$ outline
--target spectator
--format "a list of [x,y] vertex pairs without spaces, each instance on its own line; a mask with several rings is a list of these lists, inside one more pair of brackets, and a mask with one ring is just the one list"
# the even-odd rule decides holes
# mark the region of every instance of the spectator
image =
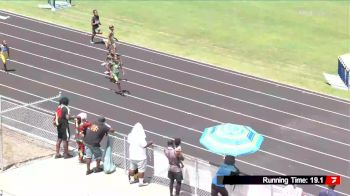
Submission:
[[282,193],[284,194],[282,195],[295,196],[301,196],[304,194],[302,194],[303,192],[301,188],[297,187],[295,186],[297,185],[288,185],[284,187]]
[[175,151],[174,146],[174,142],[173,140],[169,140],[167,143],[168,148],[163,151],[168,159],[169,163],[168,177],[170,180],[169,188],[170,190],[170,196],[173,196],[173,187],[175,179],[176,181],[176,188],[175,195],[178,196],[180,195],[181,185],[183,178],[182,170],[180,164],[181,161],[179,160],[183,160],[183,158],[179,151]]
[[147,163],[147,159],[146,148],[152,145],[154,143],[150,142],[146,143],[146,137],[145,132],[141,124],[137,122],[131,131],[128,135],[127,141],[129,144],[129,157],[130,161],[129,176],[129,180],[130,184],[137,182],[135,179],[135,173],[136,169],[138,170],[138,174],[137,175],[139,182],[139,186],[145,186],[149,184],[144,182],[144,173],[146,169]]
[[181,139],[179,138],[175,138],[174,141],[176,154],[177,153],[180,155],[179,158],[180,156],[179,161],[180,167],[182,168],[184,167],[183,162],[182,162],[184,158],[183,155],[181,145]]
[[228,156],[230,155],[226,156],[225,155],[224,162],[219,168],[216,174],[212,180],[211,195],[212,196],[218,196],[218,192],[219,194],[220,192],[221,196],[228,196],[228,192],[224,185],[223,184],[219,184],[217,181],[218,176],[232,176],[240,174],[238,169],[235,165],[235,157],[233,156]]
[[337,195],[335,191],[334,190],[336,185],[328,185],[328,189],[324,189],[320,191],[319,196],[335,196]]
[[70,115],[70,110],[68,106],[69,104],[69,99],[66,97],[62,97],[59,102],[58,110],[60,110],[60,116],[57,116],[57,111],[56,114],[56,118],[57,124],[56,122],[57,128],[58,138],[56,144],[56,152],[55,159],[63,157],[59,154],[61,143],[63,140],[64,153],[64,155],[63,153],[65,159],[70,158],[73,156],[69,154],[68,149],[68,142],[70,138],[69,120],[73,120],[75,117]]
[[92,124],[88,121],[87,120],[87,114],[85,113],[81,113],[79,114],[78,114],[75,120],[75,125],[76,133],[75,138],[77,143],[78,149],[78,153],[79,161],[80,163],[84,163],[85,149],[84,142],[83,144],[83,139],[86,133],[86,129]]
[[[112,129],[109,125],[105,123],[105,118],[101,116],[98,120],[86,129],[86,134],[83,140],[84,144],[85,144],[86,156],[86,160],[87,168],[86,175],[88,175],[94,172],[96,172],[94,173],[100,172],[104,170],[100,167],[100,162],[102,158],[102,151],[100,148],[100,143],[104,136],[108,134],[108,132],[112,132],[116,131]],[[91,161],[93,157],[95,158],[96,162],[96,166],[97,167],[92,170],[90,168]]]

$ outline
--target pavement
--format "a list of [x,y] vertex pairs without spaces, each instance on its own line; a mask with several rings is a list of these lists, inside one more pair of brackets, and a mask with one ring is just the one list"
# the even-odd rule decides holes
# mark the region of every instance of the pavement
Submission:
[[[0,189],[5,191],[3,196],[88,196],[94,196],[141,195],[149,196],[156,195],[168,195],[169,193],[168,187],[152,183],[144,187],[138,187],[138,184],[129,184],[127,176],[122,169],[117,168],[115,172],[111,174],[106,174],[102,172],[98,173],[94,173],[87,176],[85,175],[86,168],[86,164],[79,164],[76,157],[69,159],[55,159],[51,157],[46,159],[34,161],[26,165],[14,169],[10,169],[0,173]],[[95,162],[91,165],[95,167]]]

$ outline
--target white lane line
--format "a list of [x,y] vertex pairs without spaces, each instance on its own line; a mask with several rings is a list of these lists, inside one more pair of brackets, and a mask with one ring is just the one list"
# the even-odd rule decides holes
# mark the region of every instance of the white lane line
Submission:
[[[201,133],[200,131],[175,123],[159,118],[143,113],[130,109],[120,106],[116,105],[103,101],[90,97],[87,96],[88,98],[108,105],[118,108],[144,116],[170,124],[186,129],[197,132]],[[110,89],[105,87],[101,87],[101,86],[86,82],[60,74],[54,73],[56,72],[49,71],[30,65],[20,62],[14,60],[10,60],[10,61],[29,67],[36,69],[53,74],[66,78],[73,80],[103,89],[109,91],[110,91]],[[31,79],[23,76],[20,77],[23,77],[25,79],[44,85],[71,93],[83,97],[84,95],[67,90],[60,87],[54,86],[50,84]],[[20,76],[21,75],[13,74],[12,72],[12,75]]]
[[[144,116],[158,120],[164,122],[177,126],[193,131],[200,133],[202,133],[202,132],[189,127],[184,126],[173,122],[155,117],[139,112],[116,105],[106,102],[99,100],[99,102],[118,108],[133,112]],[[342,177],[350,179],[350,177],[345,175],[341,174],[328,170],[315,166],[299,161],[292,159],[263,150],[260,150],[261,152],[283,159],[300,164],[316,169],[336,174],[342,176]],[[65,91],[79,96],[88,98],[96,101],[97,99],[84,95],[67,90],[65,90]],[[49,84],[34,80],[30,79],[31,81],[48,86],[53,88],[60,89],[62,88],[55,86]],[[23,63],[14,61],[14,62],[25,65],[29,67],[31,67],[35,69],[43,70],[43,69],[28,65],[27,65]],[[56,74],[62,77],[65,77],[74,80],[79,81],[79,80],[58,74]],[[81,83],[85,83],[94,86],[98,87],[98,85],[95,85],[87,82],[81,81]],[[48,73],[55,74],[54,72],[48,71],[47,70]],[[105,89],[109,91],[108,87]],[[105,87],[100,87],[103,88]]]
[[[238,101],[249,104],[259,107],[263,108],[282,113],[300,118],[314,122],[328,126],[330,126],[334,128],[341,129],[346,131],[350,131],[350,130],[345,128],[334,125],[309,118],[302,116],[301,116],[287,112],[272,108],[258,104],[247,101],[240,99],[232,97],[218,93],[210,91],[200,88],[196,87],[186,84],[175,81],[157,76],[150,74],[145,73],[131,68],[125,67],[125,69],[133,71],[138,73],[156,78],[174,83],[191,88],[209,93],[227,98],[229,99]],[[47,58],[45,59],[53,60],[57,62],[62,62],[52,59],[39,55],[38,55],[25,51],[15,48],[12,49],[16,50],[33,55],[38,56],[42,58]],[[82,70],[89,71],[88,69],[84,69]],[[73,66],[77,68],[79,67],[77,66]],[[98,62],[102,62],[104,61],[100,61]]]
[[[345,128],[334,125],[305,117],[279,110],[265,106],[253,103],[236,98],[234,98],[224,95],[222,95],[222,96],[239,101],[250,104],[260,107],[268,109],[286,114],[294,116],[300,118],[318,123],[325,125],[330,126],[334,128],[341,129],[346,131],[350,131],[350,130]],[[57,50],[71,54],[72,54],[86,58],[99,62],[99,63],[103,62],[103,61],[90,57],[89,57],[64,50],[49,46],[40,43],[36,43],[29,40],[24,39],[9,35],[5,34],[6,35],[14,38],[17,39],[42,46]],[[156,76],[152,76],[155,77],[165,80],[175,83],[183,85],[200,90],[204,90],[202,91],[209,92],[206,90],[191,86],[191,85],[184,84],[167,79]],[[146,73],[145,73],[129,68],[125,68],[128,69],[129,69],[145,75],[151,75]],[[339,115],[350,117],[342,114],[336,113]],[[215,93],[213,94],[220,95],[222,94]],[[4,34],[2,33],[0,33],[0,34]]]
[[[49,115],[55,112],[53,111],[55,110],[49,110],[42,108],[36,104],[32,105],[30,105],[27,109],[31,111],[38,112],[38,111],[43,114]],[[16,104],[26,104],[28,103],[17,100],[14,100],[10,97],[8,97],[3,95],[1,96],[6,99],[2,101],[13,103]],[[39,97],[41,97],[40,96],[17,89],[6,85],[0,84],[0,86],[24,93],[26,93],[32,96]],[[101,116],[101,114],[97,114],[88,112],[89,111],[79,109],[70,105],[70,108],[72,108],[80,112],[85,112],[85,113],[94,115],[97,117]],[[118,132],[114,132],[114,134],[124,137],[127,137],[127,134],[125,134]],[[186,157],[191,158],[198,159],[198,157],[194,157],[190,155],[187,154]],[[50,101],[50,102],[58,104],[60,102],[52,100],[47,100]],[[172,139],[172,138],[165,136],[161,137],[167,139]],[[124,124],[131,127],[133,127],[133,126],[129,124]],[[74,125],[74,123],[73,122],[69,122],[69,124]],[[45,131],[51,134],[56,134],[48,131],[47,131]],[[161,147],[163,147],[156,144],[154,144],[156,146]],[[107,117],[106,118],[107,120],[111,120]],[[114,121],[120,123],[122,123],[119,121]],[[188,143],[184,142],[182,143],[186,144]],[[17,120],[12,119],[12,120],[17,121]],[[18,121],[20,123],[24,123],[19,121]],[[6,118],[8,117],[2,116]],[[31,125],[30,125],[30,126],[34,127]],[[73,141],[72,138],[71,141]]]
[[[43,98],[40,96],[36,95],[29,92],[5,85],[0,83],[0,86],[3,86],[10,89],[24,93],[30,95],[40,98]],[[105,117],[106,119],[129,127],[131,128],[135,125],[125,123],[120,121],[115,120],[106,116]],[[183,144],[205,151],[211,153],[213,153],[206,149],[189,143],[182,141]],[[101,116],[101,114],[97,114],[83,109],[72,106],[70,106],[70,107],[79,111],[88,113],[92,114],[96,116]],[[160,133],[153,132],[145,129],[145,131],[154,135],[164,138],[169,139],[174,139],[167,136],[159,134]],[[257,166],[256,167],[270,171],[275,173],[279,173],[274,171],[263,167]],[[256,166],[253,164],[251,164],[248,162],[241,161],[244,163],[249,163],[248,165]],[[26,79],[25,77],[21,76],[20,76],[16,74],[16,76],[21,78]],[[58,103],[57,101],[53,101],[53,102]],[[0,72],[3,72],[1,69]],[[240,159],[235,159],[238,160]]]
[[[298,129],[292,128],[287,126],[272,122],[261,119],[234,111],[223,108],[213,105],[212,105],[185,97],[184,97],[174,94],[156,89],[146,86],[137,83],[131,82],[133,81],[128,81],[128,83],[133,83],[131,84],[137,85],[142,87],[147,88],[164,93],[170,94],[170,95],[174,96],[197,103],[202,104],[207,106],[212,107],[225,111],[243,116],[254,119],[260,121],[277,126],[289,129],[295,131],[305,134],[320,138],[326,140],[341,144],[343,145],[350,146],[350,144],[345,143],[335,140],[321,136],[303,131]],[[77,66],[68,63],[64,63],[56,60],[52,60],[69,66],[70,66],[87,71],[100,75],[104,75],[101,73]],[[50,58],[44,57],[43,58],[51,60]],[[38,55],[31,53],[33,55],[38,56],[40,55]]]
[[[320,110],[343,116],[348,117],[350,117],[349,115],[342,114],[340,113],[325,109],[295,101],[285,98],[270,94],[255,90],[254,90],[236,85],[209,78],[195,74],[194,74],[180,70],[173,68],[168,67],[155,63],[143,60],[126,55],[123,55],[123,56],[131,59],[160,67],[187,74],[205,79],[216,82],[235,87],[239,88],[259,94],[261,94],[285,101],[286,101],[302,105]],[[54,38],[72,43],[83,46],[103,51],[105,51],[105,50],[85,44],[69,40],[55,36],[43,33],[29,29],[6,23],[0,22],[1,23],[18,28],[22,29],[39,34]],[[75,55],[84,56],[76,53],[70,52],[70,53]],[[85,56],[85,58],[96,60],[90,57]],[[54,48],[46,45],[43,46]],[[22,39],[28,41],[30,40]]]
[[220,71],[234,75],[235,75],[266,83],[271,84],[275,86],[281,87],[293,90],[298,91],[305,94],[309,94],[313,96],[317,96],[322,98],[327,99],[334,101],[343,103],[348,104],[350,105],[350,102],[342,98],[329,95],[325,96],[325,95],[319,93],[313,92],[309,89],[304,88],[300,87],[295,87],[280,83],[267,79],[260,78],[255,76],[251,76],[246,74],[231,70],[223,67],[219,67],[215,65],[209,63],[192,60],[185,57],[170,55],[162,52],[154,51],[154,50],[135,45],[124,42],[118,42],[124,45],[146,51],[164,56],[183,61],[195,64],[201,66]]
[[[241,73],[224,68],[218,67],[215,65],[210,64],[192,60],[188,59],[184,57],[178,57],[160,52],[154,51],[154,50],[131,44],[124,42],[118,42],[124,45],[136,48],[142,50],[147,51],[176,59],[194,63],[198,65],[225,72],[232,74],[263,82],[275,85],[281,87],[297,91],[330,100],[343,103],[348,104],[350,105],[350,102],[342,98],[336,97],[331,95],[327,95],[327,96],[322,94],[313,92],[308,89],[307,89],[300,87],[297,88],[295,87],[283,84],[273,81],[256,77],[251,76]],[[90,33],[79,30],[73,29],[73,28],[62,25],[53,24],[52,22],[48,21],[43,21],[31,18],[31,17],[14,13],[9,11],[6,11],[9,13],[17,17],[21,18],[38,23],[44,24],[50,26],[69,31],[84,35],[90,35]],[[100,38],[104,38],[99,36],[98,36]]]
[[[211,119],[206,117],[195,114],[175,108],[161,104],[145,99],[134,96],[133,96],[128,95],[131,97],[143,101],[171,109],[177,111],[187,114],[191,115],[207,120],[218,123],[224,123],[220,121],[215,119]],[[321,154],[329,156],[345,161],[349,161],[349,160],[329,154],[316,150],[296,144],[292,143],[282,140],[266,135],[264,135],[265,137],[284,143],[308,150]],[[136,83],[129,81],[129,83],[154,90],[157,91],[168,94],[197,103],[209,105],[209,107],[213,107],[218,108],[215,106],[211,105],[194,100],[177,95],[167,92],[156,89]],[[49,71],[29,65],[27,66],[29,66],[33,68],[40,69],[38,70],[49,72],[62,77],[66,77],[68,78],[76,81],[85,83],[106,90],[110,90],[107,88],[103,87],[80,80],[79,80]],[[104,76],[104,74],[91,70],[83,68],[67,63],[45,57],[44,58],[46,59],[61,63],[65,65],[73,67],[78,69],[82,69],[89,72]],[[26,66],[28,65],[17,61],[12,60],[12,61],[17,62]],[[31,54],[34,56],[39,56],[41,55]],[[192,129],[196,131],[194,132],[198,132],[203,133],[194,129]]]
[[[236,98],[231,97],[221,94],[213,92],[203,89],[189,85],[174,81],[164,78],[157,76],[156,76],[128,68],[126,68],[138,73],[150,76],[156,78],[168,81],[184,86],[189,87],[194,89],[203,91],[207,93],[209,93],[227,98],[233,100],[249,104],[259,107],[278,112],[296,117],[306,120],[321,124],[335,128],[340,129],[345,131],[350,132],[350,129],[345,128],[335,125],[316,120],[302,116],[301,116],[287,112],[272,108],[258,104],[243,100]],[[174,96],[180,97],[183,98],[183,96],[179,96],[179,95],[167,92],[167,94],[171,94]],[[157,91],[161,91],[161,90],[154,88],[149,87],[149,89],[151,89]],[[211,104],[207,104],[210,105],[212,107],[218,107],[216,106]],[[250,115],[243,114],[245,115],[250,117]],[[129,83],[133,83],[131,80]]]
[[[33,96],[40,98],[42,98],[42,97],[29,92],[5,85],[0,83],[0,87],[1,86],[17,91]],[[70,108],[72,108],[82,112],[84,112],[92,114],[96,116],[101,116],[101,114],[97,114],[80,108],[75,107],[71,105],[70,104]],[[132,128],[134,125],[129,124],[119,121],[113,119],[106,116],[105,117],[106,119],[123,125],[128,126]],[[170,139],[174,139],[167,136],[159,134],[158,133],[146,130],[145,131],[147,132],[158,136],[163,138]],[[186,142],[182,142],[182,143],[190,146],[193,147],[209,152],[211,152],[203,148],[199,147],[195,145],[190,144]],[[24,79],[24,77],[17,75],[16,76]],[[59,103],[56,101],[51,101],[57,103]]]
[[7,19],[11,17],[9,16],[4,16],[0,15],[0,19],[2,20],[6,20]]
[[[286,174],[272,170],[267,168],[250,163],[239,159],[236,159],[237,161],[263,170],[269,171],[269,172],[285,176]],[[42,97],[28,92],[15,88],[11,87],[6,85],[0,84],[0,85],[11,89],[17,91],[30,95],[41,98],[44,98]],[[92,114],[96,116],[100,116],[100,114],[96,114],[92,112],[78,108],[72,106],[70,107],[79,111],[89,113],[87,114]],[[195,148],[211,153],[211,152],[206,149],[200,147],[184,142],[183,143],[183,144],[188,145]],[[118,121],[117,121],[106,116],[106,119],[118,123],[131,127],[133,127],[133,125],[132,125]],[[145,130],[146,132],[159,136],[163,138],[172,139],[168,137],[148,130]],[[322,187],[324,186],[317,185],[315,186]],[[344,194],[346,193],[338,192]],[[3,72],[2,69],[1,71]],[[20,75],[19,77],[21,77]],[[53,102],[55,102],[54,100]]]

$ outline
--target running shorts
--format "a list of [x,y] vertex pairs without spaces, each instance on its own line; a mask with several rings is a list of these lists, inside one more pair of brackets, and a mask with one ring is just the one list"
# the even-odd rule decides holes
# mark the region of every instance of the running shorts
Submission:
[[8,57],[6,53],[1,53],[3,54],[0,54],[1,59],[3,64],[6,64],[7,60]]

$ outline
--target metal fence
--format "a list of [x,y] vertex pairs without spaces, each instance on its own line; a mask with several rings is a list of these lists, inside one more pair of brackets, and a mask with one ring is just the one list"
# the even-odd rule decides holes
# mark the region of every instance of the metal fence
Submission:
[[[0,125],[4,126],[10,129],[27,135],[41,141],[54,145],[57,138],[56,130],[52,123],[54,109],[51,111],[38,106],[38,104],[47,104],[42,101],[35,104],[27,104],[11,98],[2,96],[0,94]],[[206,161],[185,154],[185,160],[184,162],[185,168],[183,169],[184,179],[182,187],[182,191],[190,195],[209,196],[211,187],[211,180],[218,168],[219,167]],[[164,148],[160,146],[155,145],[147,150],[148,161],[146,175],[150,177],[151,182],[164,185],[168,185],[169,181],[167,177],[168,163],[167,159],[164,154]],[[117,134],[115,135],[109,135],[109,138],[112,149],[113,160],[117,167],[124,169],[125,173],[126,173],[129,166],[128,150],[129,146],[126,135]],[[256,186],[248,185],[243,185],[245,186],[228,187],[230,195],[248,195],[254,188],[257,193],[265,193],[262,195],[282,195],[283,190],[283,186],[260,185]],[[75,148],[75,142],[70,142],[70,147]],[[2,163],[3,154],[0,152],[0,159]],[[2,143],[2,137],[0,133],[0,142]],[[52,101],[52,99],[47,99],[47,101]]]

